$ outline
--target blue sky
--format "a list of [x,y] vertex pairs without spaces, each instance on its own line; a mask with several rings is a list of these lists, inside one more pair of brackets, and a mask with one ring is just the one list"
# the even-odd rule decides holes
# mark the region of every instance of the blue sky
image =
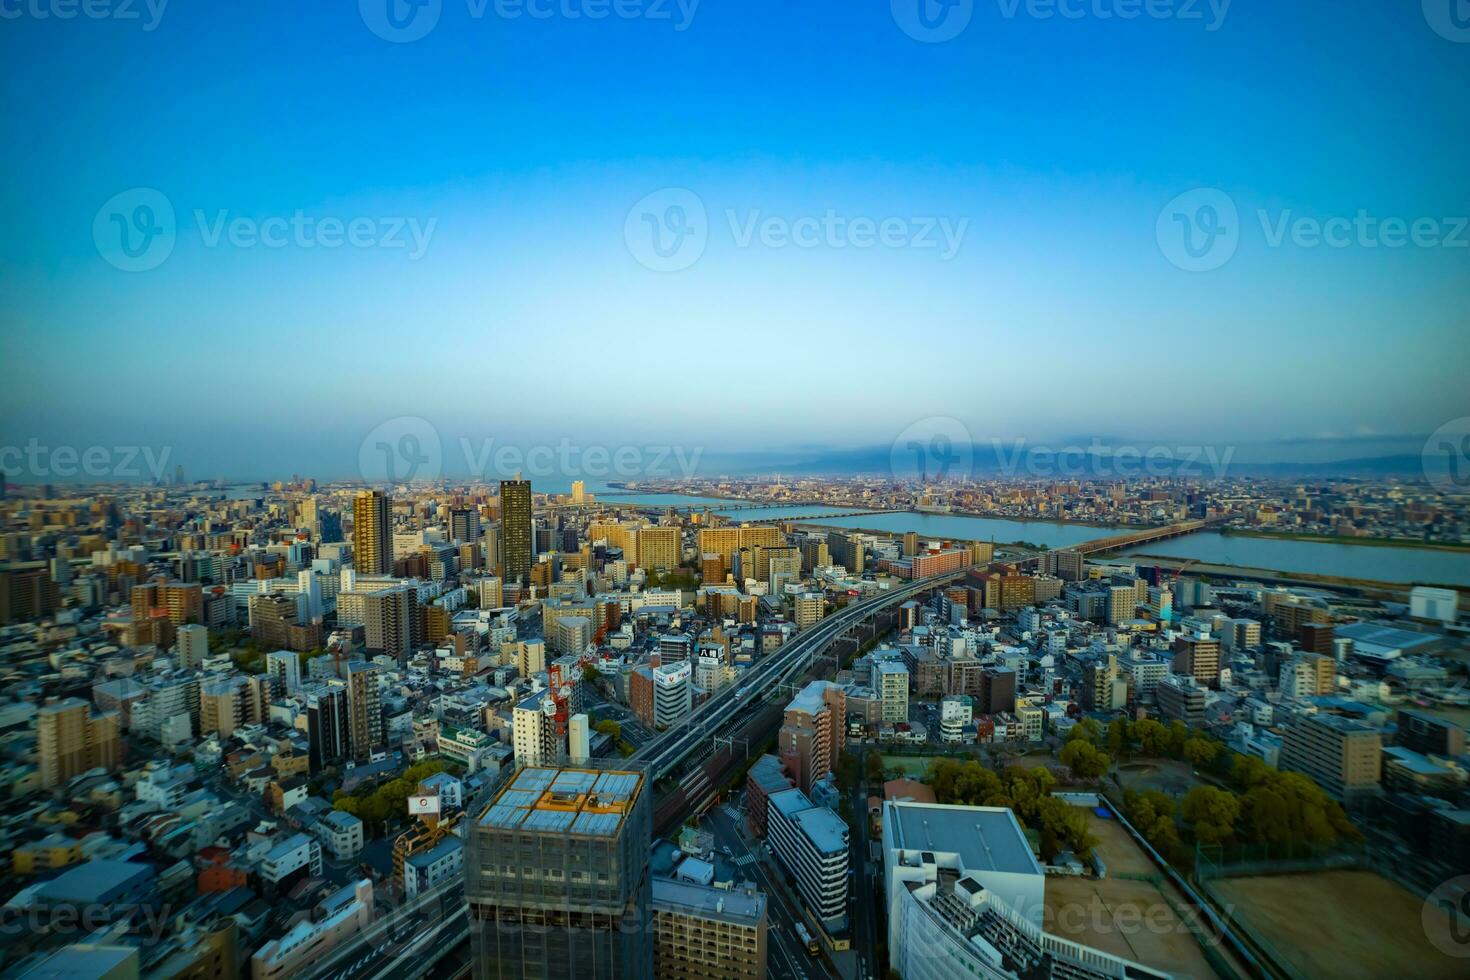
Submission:
[[[945,43],[923,43],[902,31],[888,0],[702,0],[688,17],[672,0],[621,0],[640,17],[592,19],[598,0],[540,0],[549,17],[503,16],[473,0],[442,0],[434,30],[412,43],[388,43],[367,27],[375,2],[167,4],[158,18],[57,19],[57,0],[0,0],[0,112],[9,153],[0,196],[0,444],[165,445],[196,475],[349,474],[366,433],[397,415],[427,418],[445,439],[699,444],[712,452],[883,445],[926,416],[955,417],[977,438],[1241,444],[1248,458],[1334,458],[1413,449],[1442,422],[1469,414],[1466,298],[1470,296],[1467,147],[1470,46],[1436,32],[1419,4],[1259,3],[1161,5],[1176,16],[1119,20],[1128,0],[1071,0],[1077,19],[1005,0],[976,0],[967,28]],[[93,228],[103,204],[138,187],[155,189],[175,212],[173,249],[155,268],[129,272],[108,263]],[[1195,188],[1217,188],[1237,210],[1238,244],[1219,267],[1190,272],[1174,263],[1165,206]],[[705,242],[695,261],[670,272],[647,267],[630,210],[653,194],[654,222],[667,218],[668,187],[688,190],[704,212]],[[1359,215],[1414,222],[1460,246],[1271,243],[1272,229]],[[367,221],[367,247],[239,244],[209,236],[221,220],[259,228],[295,216]],[[843,221],[897,222],[899,244],[858,247],[854,231],[804,247],[770,242],[829,213]],[[929,223],[962,230],[952,254],[922,245]],[[741,236],[769,220],[775,239]]]

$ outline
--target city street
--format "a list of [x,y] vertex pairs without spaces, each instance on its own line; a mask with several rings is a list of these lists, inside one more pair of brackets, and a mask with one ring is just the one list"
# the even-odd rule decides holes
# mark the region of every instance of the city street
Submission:
[[823,958],[810,955],[796,933],[795,923],[803,920],[782,886],[772,879],[781,873],[765,865],[764,845],[748,837],[744,827],[744,815],[733,817],[727,804],[710,809],[702,828],[714,834],[717,848],[728,848],[732,859],[740,869],[739,878],[751,882],[768,897],[768,968],[770,977],[798,980],[809,978],[839,978]]

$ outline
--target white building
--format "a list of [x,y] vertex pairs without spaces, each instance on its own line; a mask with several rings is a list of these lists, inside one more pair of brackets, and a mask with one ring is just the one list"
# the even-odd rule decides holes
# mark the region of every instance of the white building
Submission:
[[653,719],[656,727],[663,728],[671,726],[690,714],[692,707],[693,684],[692,682],[692,664],[687,660],[674,663],[662,664],[652,670],[653,688]]
[[828,808],[815,806],[798,788],[771,794],[768,800],[768,838],[772,851],[797,885],[797,889],[808,909],[831,931],[845,927],[849,884],[849,829],[846,823]]
[[287,693],[297,693],[301,688],[301,658],[295,651],[283,650],[266,654],[266,672],[281,679]]
[[306,868],[312,876],[320,876],[322,869],[322,858],[320,843],[304,833],[295,833],[269,850],[264,856],[259,867],[260,876],[264,881],[275,884],[301,869]]
[[1458,594],[1453,590],[1419,586],[1412,589],[1410,593],[1410,615],[1414,618],[1439,621],[1443,623],[1454,623],[1458,614]]
[[874,661],[871,686],[878,694],[882,704],[882,720],[886,722],[906,722],[908,718],[909,673],[904,664],[895,659],[883,659]]
[[354,815],[338,810],[331,810],[324,814],[313,824],[311,829],[337,860],[352,860],[361,852],[364,842],[364,829],[362,821]]
[[945,695],[941,700],[939,722],[941,739],[946,742],[960,742],[964,736],[964,727],[973,723],[973,700],[971,696],[960,694]]
[[432,847],[409,855],[404,859],[404,893],[406,899],[413,899],[423,892],[437,887],[445,882],[463,876],[463,841],[452,833],[444,837]]
[[516,704],[512,714],[512,739],[517,765],[536,766],[555,762],[564,750],[557,735],[555,718],[556,706],[554,698],[547,692],[538,692],[523,699]]
[[971,980],[975,977],[1014,979],[1049,961],[1047,975],[1080,978],[1165,978],[1165,974],[1042,931],[1045,878],[1011,810],[1000,808],[951,806],[892,801],[884,803],[883,830],[884,868],[890,966],[907,980]]

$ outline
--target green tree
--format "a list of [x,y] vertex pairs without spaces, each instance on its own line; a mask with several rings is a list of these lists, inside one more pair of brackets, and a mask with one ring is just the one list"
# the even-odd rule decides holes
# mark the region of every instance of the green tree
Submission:
[[1220,744],[1210,739],[1199,737],[1193,737],[1188,739],[1183,743],[1182,756],[1193,768],[1203,768],[1213,763],[1221,748]]
[[1120,715],[1108,724],[1106,740],[1109,752],[1116,758],[1121,758],[1131,743],[1128,721],[1124,716]]
[[1099,750],[1089,742],[1078,740],[1073,740],[1064,745],[1059,755],[1060,761],[1069,767],[1074,778],[1090,780],[1099,778],[1106,773],[1111,764],[1109,756]]
[[615,743],[621,740],[621,726],[618,721],[611,719],[606,719],[596,723],[593,728],[598,732],[606,735]]
[[1169,736],[1168,730],[1158,721],[1151,719],[1143,719],[1132,725],[1132,735],[1137,742],[1143,755],[1156,758],[1166,755],[1168,750]]
[[1240,801],[1233,793],[1210,786],[1197,786],[1187,794],[1181,805],[1181,816],[1191,824],[1196,840],[1204,844],[1220,844],[1233,838],[1235,824],[1240,814],[1241,806]]
[[1068,733],[1067,738],[1068,742],[1079,740],[1084,740],[1095,745],[1100,739],[1102,732],[1101,724],[1094,718],[1084,718],[1073,726]]

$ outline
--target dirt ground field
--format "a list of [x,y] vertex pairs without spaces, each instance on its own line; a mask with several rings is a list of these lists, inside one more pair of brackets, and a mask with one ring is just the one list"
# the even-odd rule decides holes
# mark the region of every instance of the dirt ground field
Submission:
[[1122,878],[1121,874],[1150,875],[1158,871],[1117,820],[1103,820],[1093,815],[1090,830],[1099,842],[1095,848],[1108,869],[1108,877],[1100,880],[1092,878],[1047,877],[1045,931],[1184,977],[1212,978],[1217,976],[1186,922],[1182,921],[1160,889],[1171,888],[1168,884]]
[[1216,895],[1268,942],[1289,965],[1306,976],[1366,978],[1412,975],[1416,977],[1466,977],[1467,961],[1442,955],[1426,938],[1421,919],[1422,900],[1391,881],[1367,871],[1328,871],[1315,873],[1218,879],[1210,883]]

